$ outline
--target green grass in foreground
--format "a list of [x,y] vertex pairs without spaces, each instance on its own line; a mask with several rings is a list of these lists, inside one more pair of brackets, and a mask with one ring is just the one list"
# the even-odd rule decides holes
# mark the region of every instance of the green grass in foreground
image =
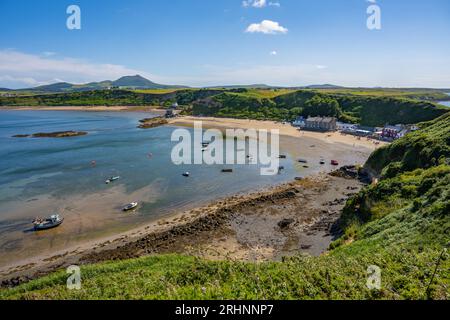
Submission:
[[[66,287],[67,276],[63,271],[10,290],[0,292],[0,298],[5,299],[401,299],[424,299],[428,298],[449,299],[448,287],[450,283],[449,275],[441,271],[450,268],[448,259],[441,265],[437,280],[439,284],[433,284],[428,295],[427,289],[439,255],[439,250],[420,251],[396,249],[392,251],[381,249],[372,253],[368,252],[350,256],[343,252],[318,258],[304,257],[291,258],[283,262],[260,263],[224,262],[213,262],[185,256],[174,255],[150,257],[83,267],[82,272],[82,289],[78,291],[69,291]],[[374,264],[382,268],[382,291],[370,290],[366,287],[367,267]]]

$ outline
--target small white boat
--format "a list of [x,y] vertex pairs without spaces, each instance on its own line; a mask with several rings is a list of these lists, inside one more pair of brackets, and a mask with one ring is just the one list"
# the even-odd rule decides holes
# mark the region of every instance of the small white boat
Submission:
[[114,176],[116,177],[112,177],[105,181],[106,184],[109,184],[120,179],[120,177],[118,176]]
[[55,214],[45,219],[37,218],[33,221],[34,229],[37,231],[45,230],[54,228],[59,226],[63,223],[64,219],[57,214]]
[[133,202],[128,204],[121,210],[126,211],[130,211],[136,208],[137,208],[138,204],[138,202]]
[[186,172],[182,174],[184,177],[190,177],[190,173],[188,172]]

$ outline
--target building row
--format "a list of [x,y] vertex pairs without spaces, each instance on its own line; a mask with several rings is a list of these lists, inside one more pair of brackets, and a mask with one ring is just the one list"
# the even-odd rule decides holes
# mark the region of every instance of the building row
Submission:
[[408,133],[419,129],[416,125],[405,125],[401,124],[395,125],[386,125],[383,127],[363,127],[356,124],[345,123],[337,121],[337,119],[333,117],[298,117],[292,124],[294,126],[304,130],[327,132],[338,131],[347,134],[364,137],[370,137],[382,140],[391,141],[401,138]]

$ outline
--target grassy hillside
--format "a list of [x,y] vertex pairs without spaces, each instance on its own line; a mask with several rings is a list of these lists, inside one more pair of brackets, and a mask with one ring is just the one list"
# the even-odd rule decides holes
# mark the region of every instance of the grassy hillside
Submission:
[[365,167],[376,174],[381,174],[387,177],[394,176],[400,172],[409,171],[420,168],[427,168],[447,162],[450,157],[450,113],[446,113],[445,115],[431,122],[421,124],[422,130],[411,133],[404,138],[396,141],[388,147],[376,151],[371,155]]
[[337,89],[321,89],[320,92],[325,93],[331,94],[348,95],[363,96],[380,97],[403,98],[409,99],[429,101],[445,101],[450,100],[450,96],[445,93],[448,90],[428,89],[400,89],[378,88],[373,89],[361,88],[362,89],[354,88],[339,88]]
[[[340,224],[343,230],[343,236],[333,243],[328,253],[319,257],[302,256],[287,258],[281,262],[248,263],[229,261],[208,261],[192,257],[174,255],[156,256],[82,267],[83,286],[81,291],[68,291],[65,287],[67,275],[62,271],[13,289],[0,291],[0,298],[7,299],[160,299],[164,298],[173,299],[450,299],[450,258],[445,250],[450,243],[450,168],[448,161],[450,116],[447,115],[424,125],[421,131],[409,135],[390,146],[381,149],[372,156],[367,164],[383,176],[379,183],[366,188],[347,202]],[[382,271],[382,290],[370,290],[366,287],[367,267],[377,265]],[[388,170],[391,162],[397,163],[398,170]],[[412,153],[416,153],[418,157],[414,162]]]
[[13,97],[0,97],[0,106],[81,106],[85,105],[98,106],[137,106],[150,105],[167,107],[176,102],[186,108],[186,112],[197,115],[275,120],[292,120],[299,116],[336,116],[342,121],[357,123],[367,126],[382,126],[387,123],[394,124],[400,123],[409,124],[432,120],[449,111],[449,109],[430,102],[379,95],[360,95],[335,91],[331,94],[323,90],[302,90],[294,91],[286,89],[249,89],[245,88],[225,89],[169,89],[163,90],[99,90],[68,93],[24,95]]

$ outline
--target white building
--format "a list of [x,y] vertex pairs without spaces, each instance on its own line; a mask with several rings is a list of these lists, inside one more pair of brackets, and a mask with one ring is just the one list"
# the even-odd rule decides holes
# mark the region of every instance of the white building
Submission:
[[348,131],[352,132],[357,130],[358,128],[358,126],[354,124],[339,122],[337,122],[337,130],[342,131]]

